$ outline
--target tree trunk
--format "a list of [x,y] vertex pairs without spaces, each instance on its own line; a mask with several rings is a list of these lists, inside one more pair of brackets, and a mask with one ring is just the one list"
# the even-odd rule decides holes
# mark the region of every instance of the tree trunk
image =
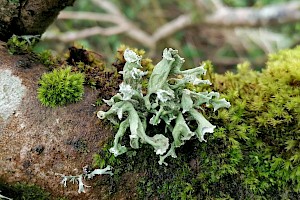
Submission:
[[38,35],[43,33],[46,29],[55,19],[60,11],[66,7],[73,5],[75,0],[0,0],[0,40],[7,41],[13,34],[20,35]]

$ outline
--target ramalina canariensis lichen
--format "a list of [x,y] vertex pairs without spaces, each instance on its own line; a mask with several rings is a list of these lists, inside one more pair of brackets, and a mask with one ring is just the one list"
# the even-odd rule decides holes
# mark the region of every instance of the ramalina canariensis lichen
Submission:
[[[212,133],[215,127],[208,121],[205,118],[201,113],[203,106],[213,106],[215,111],[220,108],[227,107],[231,104],[224,99],[219,99],[219,93],[215,92],[196,92],[186,89],[186,85],[190,83],[194,85],[205,84],[212,84],[207,80],[203,80],[198,77],[206,72],[203,66],[187,70],[180,70],[185,60],[178,55],[178,51],[170,48],[163,51],[163,59],[155,66],[148,82],[147,95],[143,95],[141,86],[142,78],[146,73],[140,70],[141,66],[141,57],[129,49],[125,50],[124,55],[126,63],[122,72],[123,76],[123,80],[118,93],[109,100],[104,100],[111,108],[107,112],[99,111],[96,115],[101,119],[107,118],[116,125],[120,121],[119,129],[114,138],[114,145],[109,151],[117,156],[126,152],[128,148],[121,144],[121,140],[129,127],[130,131],[130,146],[135,149],[138,149],[140,143],[146,143],[153,146],[155,153],[160,156],[159,164],[165,163],[164,161],[169,155],[176,159],[175,149],[181,146],[188,140],[195,136],[201,141],[205,141],[204,137],[206,133]],[[154,126],[163,123],[165,127],[161,134],[157,134],[153,136],[148,135],[147,124]],[[190,127],[194,120],[198,126],[195,130]],[[172,133],[173,138],[171,139],[166,136],[168,132]]]

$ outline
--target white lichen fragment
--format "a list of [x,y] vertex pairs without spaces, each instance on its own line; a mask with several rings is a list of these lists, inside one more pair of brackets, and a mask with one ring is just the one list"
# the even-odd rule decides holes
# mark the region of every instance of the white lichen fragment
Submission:
[[67,183],[68,181],[73,183],[74,184],[78,183],[78,193],[86,193],[85,188],[90,187],[92,186],[85,185],[83,181],[86,178],[91,179],[96,175],[100,175],[107,174],[111,176],[114,174],[109,170],[111,170],[111,166],[107,166],[106,168],[102,169],[96,169],[91,172],[77,175],[68,175],[68,176],[63,174],[55,173],[55,175],[58,175],[62,177],[62,179],[60,183],[65,187],[67,187]]

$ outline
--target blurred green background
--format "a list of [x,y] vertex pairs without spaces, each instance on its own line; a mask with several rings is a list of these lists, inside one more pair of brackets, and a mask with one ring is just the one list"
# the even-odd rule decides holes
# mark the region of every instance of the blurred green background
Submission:
[[[51,49],[60,55],[67,50],[67,48],[75,44],[102,54],[109,64],[114,61],[114,55],[118,47],[122,44],[144,49],[148,52],[147,56],[151,57],[155,61],[160,60],[162,50],[166,47],[171,47],[179,50],[180,54],[186,61],[185,65],[187,68],[198,66],[201,61],[209,59],[216,66],[216,71],[222,73],[228,70],[234,70],[236,65],[244,61],[250,61],[252,67],[258,69],[264,66],[267,54],[278,51],[280,49],[295,47],[300,41],[299,29],[300,31],[300,22],[286,24],[255,27],[223,27],[211,26],[201,23],[201,17],[205,16],[216,10],[216,5],[227,6],[237,8],[242,7],[246,8],[257,9],[279,3],[287,3],[292,1],[286,0],[193,0],[139,0],[141,1],[127,0],[119,1],[115,0],[111,0],[109,5],[114,5],[122,14],[129,21],[141,30],[150,35],[167,23],[181,15],[190,14],[193,18],[193,24],[176,31],[167,37],[162,39],[157,42],[154,48],[134,39],[123,32],[119,34],[103,35],[94,35],[89,37],[68,41],[63,41],[56,38],[62,34],[68,32],[74,32],[93,27],[109,28],[115,26],[112,23],[93,20],[69,19],[57,19],[48,29],[44,36],[44,40],[39,47]],[[88,12],[103,14],[107,13],[106,9],[96,4],[97,0],[77,0],[74,6],[66,9],[65,11]]]

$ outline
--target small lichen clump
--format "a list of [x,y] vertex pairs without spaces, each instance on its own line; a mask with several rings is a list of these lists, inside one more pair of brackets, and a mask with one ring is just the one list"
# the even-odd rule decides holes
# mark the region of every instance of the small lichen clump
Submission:
[[147,71],[147,77],[150,77],[152,71],[154,67],[154,66],[151,59],[146,57],[144,57],[146,52],[144,50],[135,48],[131,48],[125,45],[121,45],[117,50],[117,52],[115,56],[116,59],[114,63],[113,64],[114,67],[116,67],[117,71],[122,71],[126,62],[125,58],[124,57],[124,51],[125,53],[126,49],[130,49],[131,50],[139,56],[141,57],[141,66],[142,66],[141,70],[143,71]]
[[[186,89],[186,84],[190,83],[194,85],[205,84],[210,84],[209,80],[203,80],[198,77],[206,73],[203,66],[188,70],[180,70],[185,60],[178,55],[178,50],[169,49],[165,49],[163,53],[163,58],[154,68],[148,82],[147,93],[144,97],[142,89],[142,77],[148,73],[141,70],[141,56],[138,56],[133,50],[126,49],[124,53],[125,64],[122,73],[123,77],[123,81],[120,86],[119,92],[109,100],[104,100],[111,108],[108,112],[99,111],[97,115],[101,119],[107,118],[112,122],[116,124],[120,122],[119,129],[115,136],[114,145],[109,151],[117,156],[127,152],[127,147],[121,144],[121,140],[129,127],[130,129],[130,146],[134,149],[138,149],[142,143],[150,144],[154,149],[155,153],[160,156],[159,164],[167,164],[164,160],[169,156],[176,158],[175,148],[182,146],[185,142],[195,136],[201,141],[205,141],[204,137],[205,133],[212,133],[215,127],[201,114],[202,107],[209,106],[213,106],[215,111],[220,108],[225,107],[229,107],[231,104],[224,99],[219,99],[219,93],[215,92],[197,92]],[[153,136],[147,135],[147,125],[156,126],[163,123],[165,133],[157,134]],[[191,127],[193,123],[196,124],[194,129]],[[171,133],[172,139],[166,136]]]
[[39,82],[40,86],[37,91],[38,95],[38,98],[43,105],[52,107],[65,105],[71,103],[77,102],[82,99],[84,92],[84,85],[83,87],[84,79],[84,74],[80,73],[75,73],[71,72],[71,68],[69,67],[63,69],[54,69],[52,72],[43,74]]
[[67,181],[69,181],[73,183],[73,184],[77,183],[78,185],[78,193],[86,193],[85,188],[90,187],[92,187],[84,184],[83,180],[87,178],[87,179],[91,179],[95,176],[98,175],[102,175],[107,174],[111,176],[113,176],[113,174],[111,171],[111,166],[108,166],[103,169],[94,169],[93,171],[89,171],[89,169],[85,167],[83,169],[84,173],[83,174],[75,175],[67,175],[56,173],[56,175],[58,175],[62,177],[62,179],[61,184],[65,187],[67,187]]

